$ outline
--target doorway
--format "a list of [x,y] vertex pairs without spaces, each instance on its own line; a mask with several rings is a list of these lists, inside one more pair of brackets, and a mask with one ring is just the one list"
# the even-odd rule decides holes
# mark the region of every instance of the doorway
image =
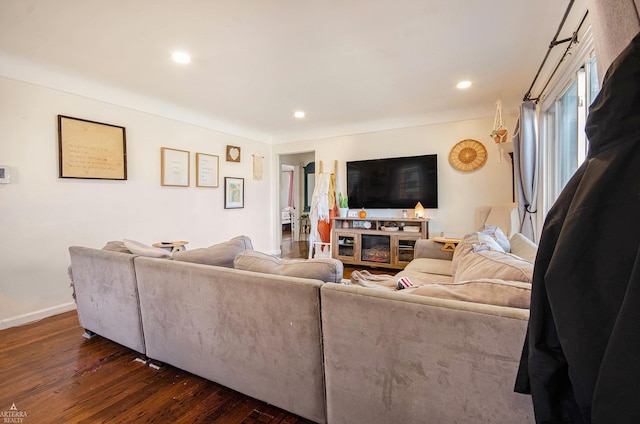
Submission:
[[287,257],[306,257],[308,253],[308,218],[308,213],[315,184],[315,151],[301,153],[280,155],[279,162],[280,171],[279,179],[278,208],[277,215],[280,219],[279,226],[280,247],[284,258],[286,253]]
[[295,212],[297,203],[295,196],[296,192],[295,167],[287,164],[281,164],[279,206],[280,204],[280,216],[282,235],[282,241],[288,240],[294,238],[293,235],[296,229],[296,216]]

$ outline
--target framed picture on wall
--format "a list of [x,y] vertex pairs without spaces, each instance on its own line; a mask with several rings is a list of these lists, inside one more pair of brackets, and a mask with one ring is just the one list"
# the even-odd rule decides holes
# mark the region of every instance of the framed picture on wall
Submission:
[[127,180],[126,143],[125,129],[124,127],[60,115],[58,115],[59,178],[68,178]]
[[225,209],[229,209],[244,208],[244,178],[225,177],[225,201],[224,205]]
[[169,186],[188,187],[190,184],[190,152],[188,151],[161,147],[161,186]]
[[227,145],[226,150],[226,161],[229,162],[240,162],[241,160],[241,148],[237,146],[235,146]]
[[217,155],[213,155],[196,152],[196,173],[197,177],[196,182],[196,187],[206,187],[215,188],[219,187],[219,158]]

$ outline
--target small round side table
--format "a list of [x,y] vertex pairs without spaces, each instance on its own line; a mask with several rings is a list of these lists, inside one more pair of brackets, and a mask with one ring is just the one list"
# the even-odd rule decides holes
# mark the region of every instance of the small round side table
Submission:
[[171,242],[161,242],[155,243],[151,246],[167,249],[170,249],[170,253],[174,253],[178,251],[182,251],[186,250],[186,249],[185,245],[188,244],[188,241],[173,241]]
[[440,249],[443,251],[454,252],[457,246],[457,245],[462,239],[458,238],[436,237],[433,240],[433,241],[444,244],[442,248]]

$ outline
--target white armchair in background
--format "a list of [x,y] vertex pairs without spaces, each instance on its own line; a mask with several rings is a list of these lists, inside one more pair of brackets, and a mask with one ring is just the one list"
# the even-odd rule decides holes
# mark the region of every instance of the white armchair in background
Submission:
[[514,234],[520,232],[520,222],[518,209],[516,203],[510,203],[510,204],[487,206],[483,206],[478,209],[476,215],[476,228],[479,228],[486,224],[499,227],[509,239]]

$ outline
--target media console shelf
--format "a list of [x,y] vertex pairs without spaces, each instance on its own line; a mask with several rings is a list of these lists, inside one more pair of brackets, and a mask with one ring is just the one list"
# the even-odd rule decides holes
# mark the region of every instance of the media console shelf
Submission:
[[428,218],[412,219],[380,218],[334,218],[332,228],[332,257],[338,259],[347,264],[403,269],[414,257],[415,244],[417,240],[428,238]]

